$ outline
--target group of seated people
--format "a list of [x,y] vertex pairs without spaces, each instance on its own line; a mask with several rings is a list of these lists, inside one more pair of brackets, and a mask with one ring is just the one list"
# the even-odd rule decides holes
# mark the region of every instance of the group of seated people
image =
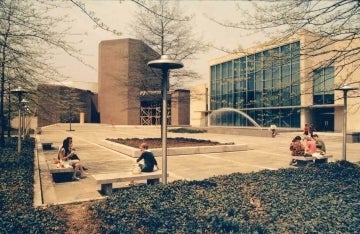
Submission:
[[[301,156],[310,157],[315,153],[319,153],[320,155],[324,155],[326,154],[326,150],[324,141],[322,139],[321,140],[317,134],[314,134],[312,138],[310,135],[305,135],[304,139],[303,139],[299,136],[295,137],[290,144],[290,149],[292,157],[293,156]],[[290,160],[290,165],[296,165],[297,163],[295,159]]]
[[[58,154],[58,161],[61,162],[63,167],[70,167],[74,168],[74,173],[72,179],[77,180],[84,178],[85,170],[89,170],[81,163],[80,159],[76,153],[75,149],[73,146],[73,141],[72,137],[68,137],[63,140],[63,144],[59,147]],[[140,157],[136,159],[137,163],[143,160],[145,164],[139,164],[141,172],[151,172],[159,169],[158,165],[153,153],[149,149],[147,143],[142,143],[140,146],[141,153]]]

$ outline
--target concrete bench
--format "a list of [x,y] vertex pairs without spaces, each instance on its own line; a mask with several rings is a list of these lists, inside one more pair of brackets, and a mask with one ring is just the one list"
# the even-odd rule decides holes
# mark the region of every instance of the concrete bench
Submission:
[[57,167],[57,164],[51,163],[49,163],[49,171],[51,174],[53,178],[54,182],[66,181],[71,180],[72,177],[74,172],[74,168],[70,167],[71,168],[65,168]]
[[328,158],[334,157],[331,155],[322,155],[318,157],[310,156],[311,157],[300,156],[292,156],[291,155],[292,159],[299,161],[302,161],[306,163],[308,164],[306,165],[310,165],[307,163],[326,163],[328,162]]
[[71,168],[58,168],[56,164],[50,164],[53,166],[50,166],[49,170],[51,174],[60,173],[67,173],[71,172],[72,173],[74,172],[74,168],[70,167]]
[[116,173],[96,174],[92,175],[94,179],[95,179],[97,184],[101,184],[101,192],[106,195],[111,195],[112,193],[112,187],[113,183],[120,182],[124,182],[142,180],[147,180],[147,184],[151,184],[152,185],[158,183],[160,178],[162,177],[162,172],[163,171],[160,170],[153,172],[143,172],[139,174],[133,174],[132,172],[124,173]]
[[50,142],[45,142],[41,143],[42,145],[42,149],[45,150],[52,150],[52,144],[54,143]]

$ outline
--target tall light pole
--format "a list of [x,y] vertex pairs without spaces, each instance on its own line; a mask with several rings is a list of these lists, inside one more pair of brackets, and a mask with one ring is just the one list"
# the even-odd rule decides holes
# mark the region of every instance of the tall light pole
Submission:
[[343,111],[343,138],[342,155],[342,160],[345,160],[346,162],[346,142],[347,124],[347,95],[348,91],[357,90],[358,88],[351,87],[347,85],[345,85],[343,86],[334,90],[343,91],[344,104]]
[[12,93],[18,96],[18,113],[19,119],[18,136],[18,153],[21,153],[21,103],[22,97],[27,91],[19,86],[18,88],[11,90],[11,94]]
[[72,104],[70,104],[69,107],[69,131],[74,131],[72,128]]
[[21,101],[21,106],[23,113],[22,111],[21,127],[22,134],[22,138],[25,139],[25,127],[26,129],[25,124],[26,123],[25,119],[27,104],[30,102],[28,101],[24,98]]
[[151,68],[162,69],[162,80],[161,84],[162,92],[162,126],[161,130],[162,148],[162,183],[167,185],[167,96],[168,78],[168,74],[171,69],[178,69],[183,67],[183,64],[179,61],[171,59],[169,55],[162,55],[160,59],[148,62],[148,66]]

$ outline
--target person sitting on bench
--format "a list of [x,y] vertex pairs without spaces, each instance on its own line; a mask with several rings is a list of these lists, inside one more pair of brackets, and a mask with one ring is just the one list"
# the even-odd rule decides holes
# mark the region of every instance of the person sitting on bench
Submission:
[[[305,147],[302,143],[301,141],[301,137],[300,136],[296,136],[292,141],[290,145],[290,149],[292,157],[293,156],[304,156],[305,151]],[[290,161],[290,165],[296,165],[297,163],[295,159],[293,159]]]
[[138,159],[136,161],[137,163],[141,161],[142,160],[144,160],[144,164],[140,164],[141,170],[143,172],[153,172],[155,168],[156,169],[158,170],[158,167],[157,162],[152,152],[150,151],[148,146],[147,143],[142,143],[139,147],[142,153]]
[[316,143],[316,148],[318,152],[322,155],[325,155],[326,153],[326,149],[324,141],[322,139],[321,140],[317,134],[314,134],[313,137]]
[[[153,169],[159,170],[159,168],[156,160],[153,153],[149,150],[149,147],[147,143],[142,143],[139,147],[142,153],[141,153],[140,157],[136,159],[137,164],[138,163],[142,160],[144,160],[144,164],[139,164],[142,173],[143,172],[152,172],[155,170]],[[135,185],[134,184],[134,181],[132,181],[128,184],[131,186]],[[150,182],[151,184],[151,181]]]
[[[59,152],[59,158],[64,162],[65,166],[74,168],[73,180],[80,180],[80,178],[84,178],[81,176],[85,173],[84,172],[83,168],[79,159],[71,159],[72,156],[73,158],[75,154],[75,150],[73,149],[72,148],[72,139],[70,136],[63,141],[63,144]],[[77,177],[77,174],[80,170],[80,177]]]
[[314,152],[315,154],[316,150],[316,143],[314,139],[310,136],[306,136],[305,138],[306,140],[306,144],[305,155],[303,156],[307,157],[311,157]]
[[[71,143],[71,150],[74,151],[75,151],[75,149],[72,144],[73,140],[72,137],[68,137],[64,140],[70,141]],[[77,154],[74,153],[70,158],[72,160],[79,160],[80,162],[80,159]],[[60,160],[59,154],[62,147],[61,145],[58,150],[58,160]],[[84,166],[82,166],[83,170],[87,170],[89,169]]]

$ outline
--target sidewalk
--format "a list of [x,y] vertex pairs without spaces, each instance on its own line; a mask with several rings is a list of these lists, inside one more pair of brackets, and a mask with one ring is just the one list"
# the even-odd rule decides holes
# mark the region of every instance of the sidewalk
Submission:
[[[106,173],[126,171],[131,171],[135,164],[135,159],[106,147],[106,138],[160,138],[161,134],[160,126],[117,126],[101,124],[72,124],[73,131],[69,131],[69,124],[58,124],[42,127],[42,134],[36,135],[37,141],[37,154],[35,180],[35,205],[71,203],[104,198],[99,192],[100,187],[90,175],[100,173]],[[249,151],[189,155],[167,156],[169,178],[168,183],[177,180],[200,180],[214,176],[239,172],[243,173],[254,172],[266,169],[273,170],[290,167],[289,145],[292,138],[302,133],[282,133],[275,138],[205,133],[190,134],[168,132],[168,138],[179,137],[202,139],[221,142],[233,142],[237,144],[248,144]],[[57,154],[57,148],[62,144],[62,140],[68,136],[72,136],[78,154],[85,166],[89,168],[87,177],[79,181],[59,183],[54,183],[48,169],[48,165]],[[328,153],[334,156],[329,162],[341,160],[342,144],[342,135],[338,133],[317,133],[325,141]],[[347,160],[351,162],[360,162],[360,143],[347,143]],[[43,151],[40,142],[53,142],[53,150]],[[126,187],[127,183],[114,184],[114,188]],[[157,157],[157,160],[161,168],[162,157]]]

